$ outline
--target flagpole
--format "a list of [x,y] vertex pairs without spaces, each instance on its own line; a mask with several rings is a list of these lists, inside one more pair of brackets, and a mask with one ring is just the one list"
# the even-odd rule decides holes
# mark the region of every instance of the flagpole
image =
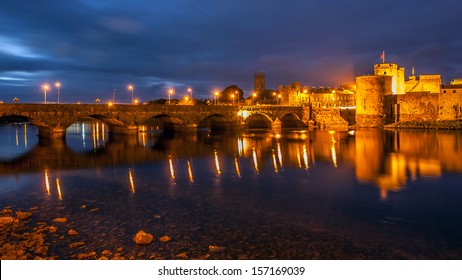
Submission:
[[382,63],[385,63],[385,52],[383,49],[382,56]]

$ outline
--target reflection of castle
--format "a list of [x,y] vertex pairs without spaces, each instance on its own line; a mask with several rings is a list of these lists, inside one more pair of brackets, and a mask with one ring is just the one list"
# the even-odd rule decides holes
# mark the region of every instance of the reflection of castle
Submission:
[[415,76],[414,70],[406,82],[404,78],[404,68],[394,63],[382,63],[374,65],[374,75],[369,75],[356,77],[356,120],[359,126],[380,126],[389,123],[401,121],[422,121],[445,120],[454,120],[462,118],[461,110],[462,104],[462,82],[456,80],[450,85],[441,85],[441,78],[439,74],[425,75]]

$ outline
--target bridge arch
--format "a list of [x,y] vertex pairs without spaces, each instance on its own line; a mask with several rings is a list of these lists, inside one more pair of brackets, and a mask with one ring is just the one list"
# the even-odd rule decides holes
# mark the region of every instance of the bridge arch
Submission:
[[206,117],[199,121],[197,128],[199,129],[218,130],[225,130],[230,128],[230,120],[225,116],[221,114],[213,114]]
[[181,119],[170,115],[161,113],[150,117],[144,120],[139,123],[140,126],[144,126],[146,130],[162,130],[166,132],[171,132],[181,130],[186,126],[185,122]]
[[300,118],[296,114],[292,113],[289,113],[285,115],[280,119],[281,123],[281,129],[286,130],[294,130],[299,129],[306,128],[306,126]]
[[247,130],[266,130],[268,131],[273,129],[273,122],[271,118],[265,114],[258,113],[254,113],[249,116],[245,119],[245,123],[244,128]]

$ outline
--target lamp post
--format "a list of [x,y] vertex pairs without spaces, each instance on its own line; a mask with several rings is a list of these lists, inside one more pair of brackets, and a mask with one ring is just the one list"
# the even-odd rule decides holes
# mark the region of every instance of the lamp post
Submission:
[[191,102],[193,99],[192,92],[192,88],[188,88],[187,90],[190,95]]
[[232,100],[232,104],[234,107],[234,99],[235,95],[233,94],[231,94]]
[[47,97],[46,93],[47,95],[47,90],[49,89],[49,85],[48,84],[44,84],[43,86],[42,84],[42,88],[44,92],[44,103],[47,104]]
[[169,89],[168,91],[169,105],[171,105],[171,95],[174,93],[172,89]]
[[219,92],[217,91],[216,90],[214,94],[215,98],[215,105],[219,104],[218,103],[218,98]]
[[113,89],[112,100],[112,104],[115,104],[115,97],[116,89]]
[[57,89],[58,97],[58,104],[60,104],[60,90],[61,84],[60,82],[56,82],[55,85]]
[[282,96],[280,93],[278,96],[279,102],[279,106],[281,104],[281,100]]
[[253,99],[252,97],[253,103],[252,101],[253,105],[255,105],[255,101],[257,93],[256,95],[255,91],[252,95]]
[[128,88],[129,91],[131,91],[131,103],[133,106],[134,102],[134,87],[133,85],[129,85]]

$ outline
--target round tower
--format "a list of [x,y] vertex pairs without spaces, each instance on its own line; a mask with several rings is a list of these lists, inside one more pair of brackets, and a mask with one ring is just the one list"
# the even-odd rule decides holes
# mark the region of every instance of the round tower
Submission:
[[400,67],[398,64],[392,63],[382,63],[378,64],[374,64],[374,75],[392,76],[392,94],[404,94],[405,92],[405,82],[404,67]]
[[384,96],[387,95],[392,94],[392,76],[373,75],[371,76],[362,76],[356,77],[356,121],[359,127],[374,127],[383,126],[385,123],[385,119]]

